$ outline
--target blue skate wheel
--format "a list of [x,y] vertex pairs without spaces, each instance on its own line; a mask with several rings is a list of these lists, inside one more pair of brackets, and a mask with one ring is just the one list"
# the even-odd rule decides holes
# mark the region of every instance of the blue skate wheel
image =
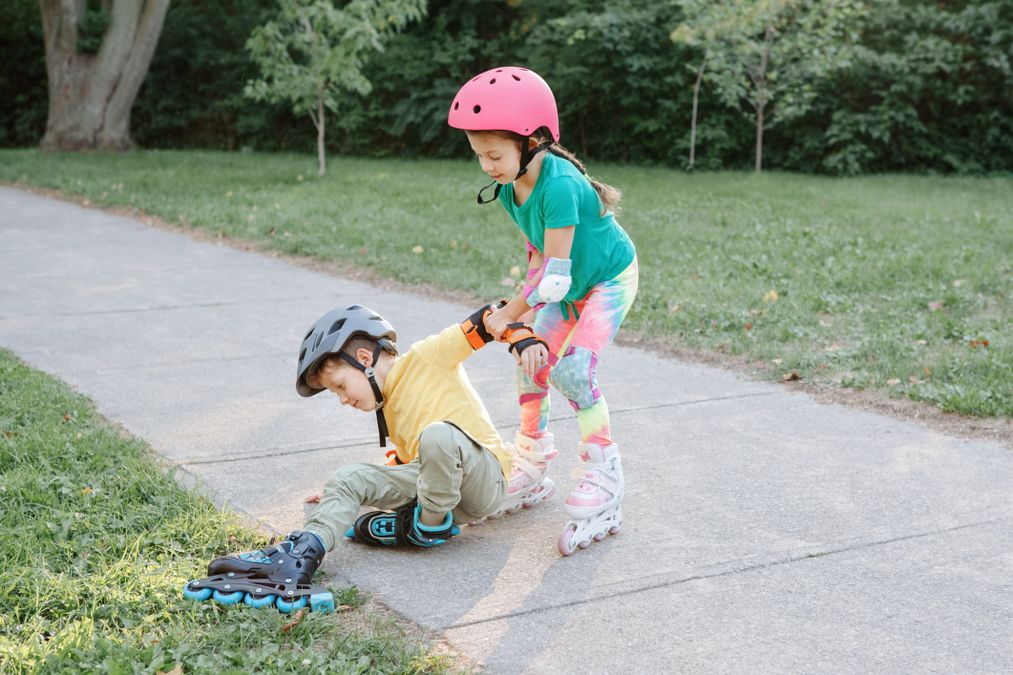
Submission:
[[335,611],[335,606],[333,596],[330,592],[311,594],[309,601],[311,611],[325,613],[329,613]]
[[213,593],[214,600],[223,605],[229,606],[238,604],[243,600],[245,593],[242,591],[238,591],[230,593],[224,593],[216,589]]
[[251,593],[245,593],[244,603],[248,606],[255,608],[262,608],[272,606],[275,604],[276,596],[272,594],[257,596]]
[[196,601],[204,601],[211,597],[212,593],[212,588],[200,588],[195,590],[191,588],[190,583],[186,583],[183,588],[183,596],[188,599]]
[[295,610],[303,608],[307,605],[307,600],[306,596],[301,596],[292,602],[289,602],[279,597],[276,602],[276,606],[278,610],[284,613],[289,613]]

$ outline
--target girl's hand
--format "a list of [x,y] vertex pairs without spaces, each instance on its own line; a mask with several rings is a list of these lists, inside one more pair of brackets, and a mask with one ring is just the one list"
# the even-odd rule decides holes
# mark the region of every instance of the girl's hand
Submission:
[[527,348],[516,358],[519,364],[528,377],[534,380],[536,373],[548,364],[548,352],[544,345],[538,344]]
[[506,330],[508,324],[515,320],[508,312],[508,306],[495,311],[485,318],[485,326],[488,331],[493,337],[497,341],[501,340],[503,332]]

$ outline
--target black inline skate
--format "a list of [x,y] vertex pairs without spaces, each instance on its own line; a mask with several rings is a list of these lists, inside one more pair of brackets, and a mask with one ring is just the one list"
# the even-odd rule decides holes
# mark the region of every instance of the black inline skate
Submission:
[[322,561],[325,553],[318,536],[308,532],[293,531],[284,541],[260,550],[217,558],[208,565],[208,577],[188,582],[183,589],[184,597],[198,601],[214,600],[223,605],[245,604],[257,608],[273,606],[284,614],[308,606],[314,611],[329,612],[335,609],[333,594],[322,587],[310,585],[310,580]]
[[415,502],[399,508],[396,512],[374,511],[359,516],[352,527],[345,533],[346,537],[370,545],[378,546],[399,545],[409,545],[421,547],[430,547],[443,544],[451,537],[459,534],[460,530],[453,522],[452,513],[447,513],[442,524],[434,526],[426,526],[420,521],[421,507]]

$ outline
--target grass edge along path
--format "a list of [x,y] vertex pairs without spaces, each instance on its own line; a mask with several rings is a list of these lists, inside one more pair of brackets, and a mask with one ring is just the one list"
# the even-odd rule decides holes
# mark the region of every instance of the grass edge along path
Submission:
[[[620,220],[639,248],[641,289],[623,331],[647,344],[747,361],[755,378],[806,383],[927,402],[947,412],[1009,420],[1013,412],[1013,234],[1013,179],[883,175],[844,179],[772,173],[757,175],[731,172],[687,174],[669,169],[607,165],[593,168],[626,192]],[[473,198],[482,176],[472,161],[335,158],[325,180],[313,178],[311,157],[301,155],[180,151],[140,151],[123,155],[60,155],[27,150],[0,150],[0,179],[83,197],[85,205],[137,210],[186,229],[248,243],[260,249],[368,271],[372,277],[488,300],[510,293],[521,283],[522,249],[519,235],[498,206],[476,207]]]
[[183,489],[158,464],[149,447],[98,416],[92,403],[53,377],[30,368],[0,348],[0,561],[0,595],[4,600],[0,620],[0,673],[68,672],[156,673],[180,666],[182,673],[394,672],[399,673],[446,672],[448,657],[429,651],[424,637],[386,615],[354,588],[332,588],[337,604],[347,607],[335,614],[304,613],[298,622],[279,612],[188,601],[180,595],[183,582],[203,575],[208,560],[222,552],[259,548],[267,543],[265,537],[243,526],[236,514],[219,512],[207,498]]

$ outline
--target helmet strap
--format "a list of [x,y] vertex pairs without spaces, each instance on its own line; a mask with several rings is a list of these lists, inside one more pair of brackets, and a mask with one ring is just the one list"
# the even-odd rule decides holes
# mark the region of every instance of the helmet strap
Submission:
[[[386,447],[386,439],[390,435],[383,410],[385,401],[381,390],[375,378],[375,369],[371,366],[365,366],[351,356],[343,352],[339,352],[339,356],[347,362],[357,368],[365,374],[370,385],[377,403],[375,410],[376,412],[379,441],[381,447]],[[378,341],[372,355],[372,364],[376,364],[379,356],[384,347]]]
[[[539,144],[532,150],[529,146],[529,142],[530,136],[526,136],[521,144],[520,170],[513,180],[518,180],[527,173],[529,163],[538,153],[549,149],[553,142],[543,142]],[[481,189],[478,194],[477,201],[478,205],[486,204],[497,200],[502,187],[497,180],[493,182]],[[484,199],[483,194],[494,185],[496,186],[493,195],[492,199]]]

